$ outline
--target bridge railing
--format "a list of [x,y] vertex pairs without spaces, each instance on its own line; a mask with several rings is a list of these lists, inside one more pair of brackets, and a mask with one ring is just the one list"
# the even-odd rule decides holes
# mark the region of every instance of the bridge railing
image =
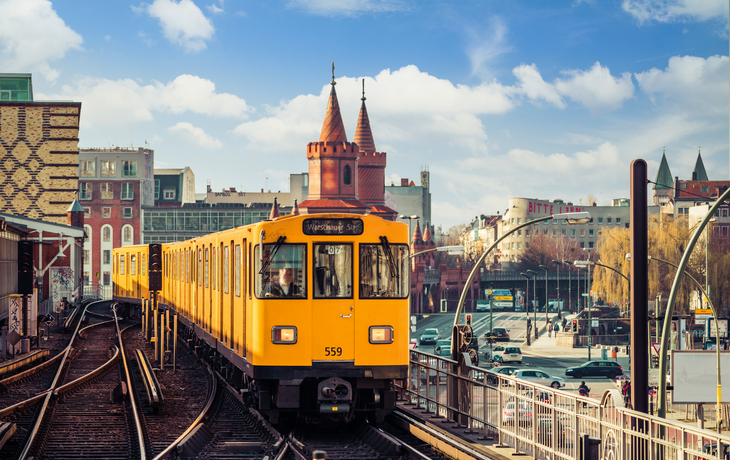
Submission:
[[461,364],[447,358],[410,350],[409,381],[399,381],[398,388],[401,399],[436,417],[450,420],[470,431],[478,432],[504,446],[539,459],[568,459],[583,458],[583,447],[592,444],[598,455],[584,458],[627,460],[680,459],[692,460],[707,459],[730,460],[730,437],[682,423],[637,412],[623,407],[623,400],[618,390],[606,390],[600,401],[496,373],[470,365],[467,354]]

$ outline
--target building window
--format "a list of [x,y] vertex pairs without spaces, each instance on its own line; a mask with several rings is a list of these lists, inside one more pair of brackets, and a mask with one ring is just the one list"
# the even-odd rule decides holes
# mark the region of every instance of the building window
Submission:
[[588,234],[589,237],[593,237],[594,235],[594,231],[593,229],[589,229]]
[[158,179],[157,178],[154,182],[154,198],[155,200],[159,200],[160,188],[160,180]]
[[111,218],[111,207],[103,207],[102,210],[102,218],[108,219]]
[[89,264],[90,262],[90,256],[89,251],[88,249],[84,249],[83,252],[83,264]]
[[122,183],[121,186],[121,199],[124,200],[130,200],[134,198],[134,188],[132,183]]
[[112,183],[104,182],[106,183],[101,183],[101,199],[113,199],[113,185]]
[[728,210],[729,209],[725,208],[721,210],[721,216],[724,217],[728,217]]
[[527,229],[525,231],[525,236],[530,236],[530,231],[531,230]]
[[701,193],[709,193],[709,186],[701,186]]
[[682,182],[680,188],[683,190],[685,190],[687,186],[687,183],[686,182]]
[[552,222],[555,226],[556,225],[558,224],[558,220],[552,220]]
[[607,224],[611,224],[612,223],[612,219],[611,217],[607,217],[606,220]]
[[100,161],[100,177],[115,177],[115,161]]
[[585,230],[583,229],[580,230],[580,235],[581,237],[585,237]]
[[343,182],[346,186],[351,184],[351,169],[349,165],[346,165],[343,170]]
[[517,244],[517,249],[520,250],[522,249],[522,244],[523,243],[519,242]]
[[589,244],[589,248],[592,248],[590,249],[594,248],[594,242],[590,241],[592,242],[587,243]]
[[522,231],[520,230],[517,231],[517,236],[521,236]]
[[553,230],[552,233],[552,237],[556,237],[557,235],[557,234],[556,230]]
[[510,224],[514,224],[515,219],[513,218],[510,219]]
[[111,262],[111,250],[103,250],[102,253],[102,263],[105,264],[110,264]]
[[622,224],[621,223],[621,219],[622,218],[618,217],[615,219],[615,223],[618,225]]
[[584,242],[580,242],[580,246],[581,248],[585,248],[585,244]]
[[123,242],[126,243],[131,243],[132,241],[132,230],[130,226],[125,226],[123,230]]
[[122,177],[137,177],[137,162],[135,161],[122,160]]
[[544,226],[545,225],[549,224],[549,222],[550,221],[546,220],[544,221],[543,222]]
[[575,237],[576,235],[576,231],[575,229],[571,229],[571,233],[570,235],[571,237]]
[[175,189],[165,189],[164,192],[164,199],[167,200],[174,200],[176,196],[176,192]]
[[594,222],[594,218],[590,218],[589,223],[589,224],[593,224]]
[[603,224],[603,218],[601,217],[598,218],[598,222],[599,226],[601,224]]
[[110,242],[111,240],[111,227],[107,226],[105,226],[102,231],[102,238],[104,242]]
[[95,160],[80,160],[79,163],[79,177],[95,177]]
[[521,218],[517,218],[517,223],[518,225],[521,224]]
[[84,207],[84,217],[86,218],[90,218],[91,216],[90,207]]
[[103,273],[103,282],[104,286],[110,286],[111,282],[111,275],[109,271]]
[[91,200],[92,198],[92,192],[91,183],[88,183],[84,182],[79,184],[79,200]]
[[124,207],[124,212],[123,217],[128,219],[131,218],[132,218],[132,207]]
[[561,229],[561,232],[562,236],[566,236],[567,232],[564,228],[562,231]]

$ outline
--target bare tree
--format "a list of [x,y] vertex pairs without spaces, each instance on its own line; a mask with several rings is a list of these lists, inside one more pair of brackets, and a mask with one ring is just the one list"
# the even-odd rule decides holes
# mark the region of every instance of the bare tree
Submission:
[[547,265],[551,264],[552,260],[568,260],[573,261],[582,258],[584,259],[589,255],[580,248],[577,239],[565,237],[567,236],[551,237],[542,232],[530,240],[517,265],[518,269],[521,271],[529,269],[539,270],[539,265]]

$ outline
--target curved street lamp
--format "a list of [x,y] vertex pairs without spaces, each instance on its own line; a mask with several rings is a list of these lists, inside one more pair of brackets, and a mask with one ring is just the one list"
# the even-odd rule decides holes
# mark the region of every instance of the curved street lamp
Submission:
[[[475,264],[466,281],[464,288],[461,293],[455,314],[454,323],[454,327],[459,324],[462,309],[466,298],[467,292],[478,269],[493,249],[507,237],[513,233],[525,227],[542,221],[564,219],[570,224],[578,224],[587,223],[590,219],[590,212],[575,212],[573,213],[562,213],[538,218],[518,225],[508,231],[495,241],[480,257]],[[455,353],[456,340],[452,340],[452,357]]]

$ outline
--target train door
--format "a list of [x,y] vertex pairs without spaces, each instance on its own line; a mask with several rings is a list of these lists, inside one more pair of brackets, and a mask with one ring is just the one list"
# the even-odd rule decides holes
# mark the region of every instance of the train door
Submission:
[[220,325],[219,329],[222,340],[228,348],[233,348],[232,345],[233,338],[231,333],[233,309],[233,287],[231,285],[233,269],[232,265],[233,257],[231,250],[233,246],[233,240],[229,244],[225,244],[222,249],[222,282],[221,307],[218,311],[220,317],[219,321]]
[[245,319],[246,297],[246,269],[245,264],[246,260],[246,240],[244,239],[242,243],[235,245],[233,259],[233,275],[234,279],[233,294],[233,307],[231,311],[231,322],[230,331],[232,346],[235,352],[240,355],[245,355],[242,348],[245,338]]
[[312,356],[314,360],[354,361],[355,316],[357,312],[354,295],[354,278],[353,245],[349,243],[313,243],[313,292],[312,323],[313,345]]

